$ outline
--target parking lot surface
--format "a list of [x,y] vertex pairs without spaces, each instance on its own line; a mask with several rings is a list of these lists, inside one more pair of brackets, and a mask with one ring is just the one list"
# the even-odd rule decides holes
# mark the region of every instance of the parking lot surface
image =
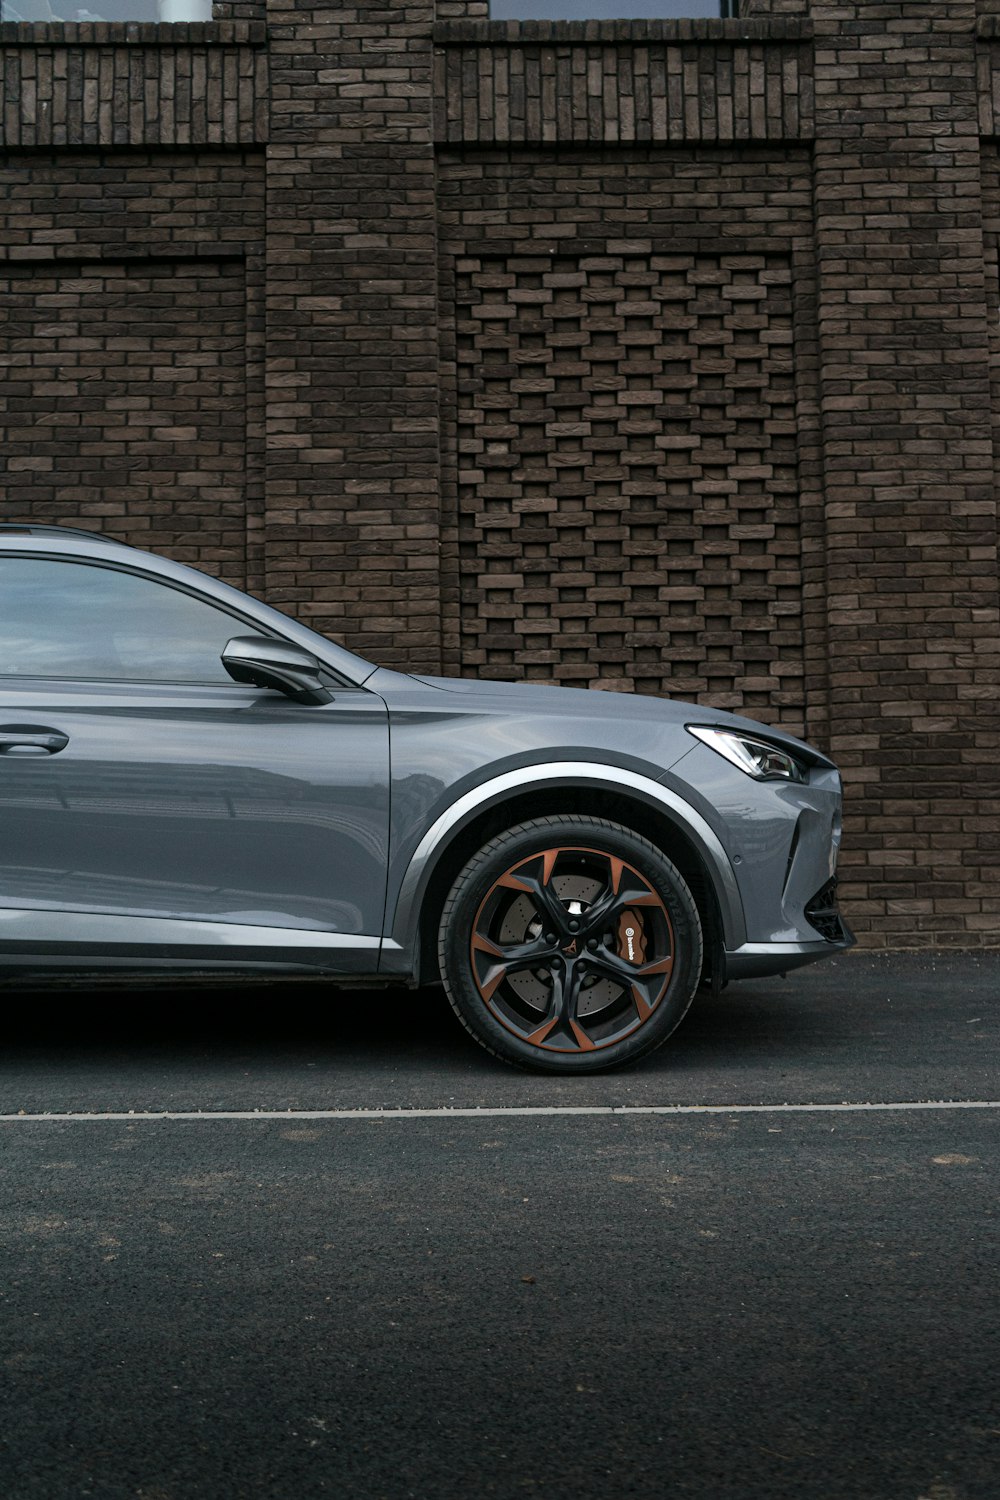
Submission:
[[287,996],[274,987],[4,992],[11,1023],[0,1063],[0,1359],[0,1490],[7,1500],[187,1500],[519,1496],[879,1497],[883,1500],[993,1500],[1000,1488],[998,1180],[1000,955],[852,956],[812,970],[703,997],[669,1045],[634,1071],[573,1081],[507,1072],[468,1041],[439,994],[372,991],[336,995],[309,984]]

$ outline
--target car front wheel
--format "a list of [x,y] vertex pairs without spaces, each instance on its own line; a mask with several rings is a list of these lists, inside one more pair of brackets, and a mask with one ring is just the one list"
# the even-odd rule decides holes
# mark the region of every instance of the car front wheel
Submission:
[[523,1067],[563,1073],[594,1072],[634,1061],[663,1043],[686,1013],[700,978],[702,954],[701,926],[692,894],[676,867],[648,840],[621,825],[601,819],[570,815],[533,820],[511,828],[477,851],[461,872],[444,904],[439,933],[439,955],[446,991],[456,1013],[475,1039],[501,1059]]

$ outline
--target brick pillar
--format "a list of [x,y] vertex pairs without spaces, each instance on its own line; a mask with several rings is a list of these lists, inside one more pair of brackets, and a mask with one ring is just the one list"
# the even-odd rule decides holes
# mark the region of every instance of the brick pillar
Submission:
[[996,942],[1000,924],[997,870],[998,688],[997,506],[993,480],[988,336],[976,106],[973,0],[907,0],[903,3],[813,0],[816,74],[815,199],[827,542],[832,750],[846,772],[848,813],[843,872],[845,904],[869,945]]
[[267,166],[267,592],[269,600],[384,665],[432,671],[440,665],[436,249],[432,131],[432,9],[395,0],[323,8],[275,0],[269,5],[271,113]]

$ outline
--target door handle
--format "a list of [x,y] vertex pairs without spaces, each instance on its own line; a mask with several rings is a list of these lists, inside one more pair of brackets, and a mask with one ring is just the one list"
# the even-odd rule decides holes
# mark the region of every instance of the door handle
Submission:
[[62,750],[69,742],[69,737],[63,733],[45,726],[30,724],[0,724],[0,755],[28,755],[55,754]]

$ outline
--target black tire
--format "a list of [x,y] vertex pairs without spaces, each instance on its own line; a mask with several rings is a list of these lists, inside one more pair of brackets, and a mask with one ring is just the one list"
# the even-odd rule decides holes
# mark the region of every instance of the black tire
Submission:
[[532,820],[508,829],[477,852],[459,875],[444,904],[439,931],[439,959],[447,995],[462,1024],[482,1046],[502,1060],[526,1068],[559,1073],[592,1073],[632,1063],[663,1043],[685,1015],[699,982],[702,963],[701,925],[692,895],[681,874],[659,849],[634,831],[604,819],[567,815]]

